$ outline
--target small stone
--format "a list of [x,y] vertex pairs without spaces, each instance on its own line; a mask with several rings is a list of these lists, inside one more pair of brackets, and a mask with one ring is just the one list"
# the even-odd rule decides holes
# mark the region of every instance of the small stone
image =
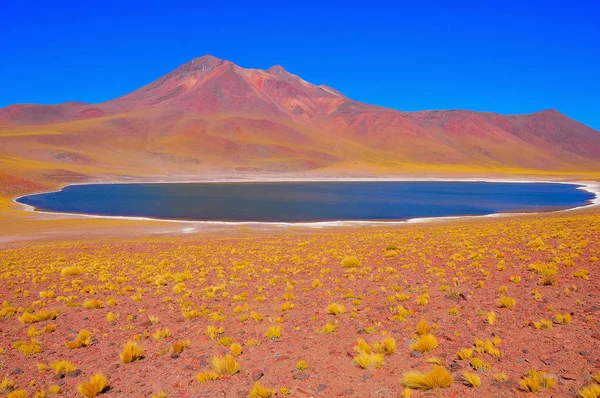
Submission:
[[590,352],[586,350],[583,350],[579,352],[580,355],[585,356],[589,356],[590,354]]
[[424,354],[419,351],[412,351],[410,355],[412,356],[410,357],[417,358],[421,358],[423,355]]
[[458,363],[452,363],[450,366],[450,370],[454,372],[459,370],[462,369],[462,365]]
[[321,392],[327,389],[328,387],[328,385],[324,384],[319,384],[316,391]]
[[524,349],[523,348],[522,353],[526,354],[530,352],[528,351],[530,350]]
[[76,369],[72,371],[71,371],[66,374],[66,377],[72,378],[77,377],[80,375],[81,375],[82,371],[80,369]]
[[175,359],[179,358],[179,354],[175,353],[171,353],[170,356],[171,359]]
[[370,379],[374,376],[373,375],[372,373],[366,373],[363,375],[363,379],[366,380]]
[[563,379],[568,380],[576,380],[577,377],[574,374],[570,373],[563,373],[559,376]]
[[15,368],[12,373],[15,374],[23,374],[24,372],[23,370],[19,368]]
[[252,371],[252,377],[253,381],[257,381],[261,379],[264,375],[264,372],[258,369],[256,369]]
[[308,379],[309,377],[310,376],[306,373],[297,373],[293,375],[293,379],[304,381]]

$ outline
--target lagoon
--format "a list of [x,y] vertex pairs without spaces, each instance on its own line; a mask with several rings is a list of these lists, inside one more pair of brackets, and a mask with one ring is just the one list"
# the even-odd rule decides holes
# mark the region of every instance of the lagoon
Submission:
[[449,181],[320,181],[316,182],[238,182],[210,183],[141,183],[73,185],[65,187],[59,191],[25,196],[16,201],[42,211],[109,216],[142,217],[161,219],[242,222],[307,222],[330,221],[393,221],[417,218],[482,215],[509,212],[547,211],[582,206],[594,199],[594,195],[575,184]]

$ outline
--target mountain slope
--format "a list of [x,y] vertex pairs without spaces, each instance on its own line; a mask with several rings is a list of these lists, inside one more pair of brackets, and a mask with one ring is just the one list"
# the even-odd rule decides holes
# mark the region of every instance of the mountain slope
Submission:
[[100,104],[68,103],[56,105],[15,105],[0,109],[0,162],[3,172],[34,181],[71,181],[89,176],[144,175],[266,173],[304,172],[336,174],[345,173],[397,174],[534,173],[592,173],[600,170],[600,133],[553,110],[526,115],[504,115],[466,111],[437,111],[403,112],[353,101],[331,87],[313,85],[277,66],[264,70],[242,68],[211,56],[204,56],[187,63],[161,78],[125,96]]

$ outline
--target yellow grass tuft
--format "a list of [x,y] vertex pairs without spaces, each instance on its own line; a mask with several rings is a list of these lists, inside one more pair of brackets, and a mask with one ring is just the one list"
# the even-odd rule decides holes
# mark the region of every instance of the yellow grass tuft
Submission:
[[84,272],[83,271],[80,267],[76,266],[70,266],[68,267],[64,267],[61,271],[61,275],[64,276],[71,276],[80,275]]
[[414,389],[426,390],[450,387],[449,386],[453,383],[453,379],[449,371],[442,366],[434,365],[431,371],[427,373],[416,372],[408,372],[403,374],[401,382],[407,387]]
[[17,390],[10,392],[7,396],[7,398],[27,398],[28,396],[26,391],[24,390]]
[[15,385],[14,381],[10,379],[6,378],[4,378],[0,384],[0,391],[7,392],[13,389]]
[[331,303],[326,309],[326,311],[328,314],[337,315],[341,314],[346,313],[346,309],[343,305],[336,303]]
[[214,340],[216,338],[217,334],[221,334],[225,332],[224,331],[222,327],[218,328],[212,325],[210,325],[206,327],[205,334],[212,340]]
[[171,347],[171,351],[175,354],[181,354],[184,350],[189,348],[191,344],[190,340],[180,340],[182,341],[175,342]]
[[53,395],[56,395],[60,393],[61,389],[62,388],[58,385],[52,385],[48,387],[48,392]]
[[556,384],[556,380],[552,377],[543,372],[539,372],[534,370],[530,370],[519,382],[520,387],[523,391],[530,392],[539,392],[543,388],[554,388]]
[[49,311],[41,310],[34,314],[27,312],[23,313],[23,314],[19,319],[21,323],[27,324],[40,322],[48,320],[52,320],[56,319],[58,315],[58,311]]
[[209,381],[217,380],[220,376],[216,372],[212,371],[206,371],[198,374],[196,378],[199,383],[203,383]]
[[164,329],[160,329],[153,333],[152,336],[154,340],[163,340],[171,336],[171,332],[170,329],[166,328]]
[[282,330],[281,326],[275,325],[271,325],[267,330],[265,334],[266,337],[272,340],[276,339],[280,339]]
[[41,344],[36,339],[30,339],[32,340],[28,343],[24,341],[17,341],[13,343],[13,347],[23,354],[27,356],[33,355],[39,353],[43,351]]
[[78,391],[84,396],[90,398],[95,397],[104,391],[108,387],[107,379],[102,373],[97,373],[92,376],[88,382],[78,385]]
[[241,369],[239,365],[233,356],[228,354],[223,357],[216,357],[216,356],[212,358],[212,365],[213,369],[217,374],[222,376],[225,375],[233,375],[237,373]]
[[235,357],[237,357],[242,354],[243,350],[241,345],[238,343],[233,343],[232,345],[231,343],[230,350],[231,354]]
[[74,364],[68,361],[64,360],[56,360],[50,364],[50,366],[56,375],[60,375],[64,376],[68,373],[72,371],[76,370],[76,368]]
[[431,328],[425,320],[426,319],[421,319],[419,323],[417,325],[417,334],[421,336],[430,333],[432,328]]
[[347,256],[343,259],[341,264],[343,268],[357,268],[361,266],[361,262],[360,261],[357,257],[353,256]]
[[276,390],[267,388],[262,386],[259,382],[256,382],[249,393],[249,398],[268,398],[272,397],[276,394]]
[[553,324],[551,320],[542,319],[541,321],[535,322],[534,321],[533,326],[537,329],[548,329],[552,328]]
[[319,332],[325,334],[329,334],[334,332],[337,329],[338,325],[337,323],[333,323],[329,321],[317,332]]
[[497,306],[501,308],[511,308],[515,306],[516,302],[517,301],[513,298],[507,296],[501,295],[503,296],[500,296]]
[[127,364],[141,359],[143,355],[143,351],[136,342],[132,341],[128,341],[125,345],[122,352],[119,355],[122,363]]
[[570,313],[562,314],[558,313],[555,315],[555,319],[558,324],[568,324],[571,322],[572,318],[572,317]]
[[296,367],[297,370],[301,370],[302,371],[308,369],[308,363],[306,361],[302,360],[301,360],[297,362]]
[[424,353],[429,352],[436,348],[439,345],[435,336],[431,334],[425,334],[420,337],[417,342],[411,345],[411,351],[418,351]]
[[481,381],[480,377],[476,374],[471,372],[466,371],[462,373],[462,378],[465,384],[472,387],[479,388],[481,385]]
[[494,325],[496,321],[496,317],[497,319],[495,312],[491,311],[493,312],[488,312],[485,319],[488,324],[490,325]]
[[473,357],[472,359],[471,357],[470,363],[471,367],[477,371],[483,372],[488,371],[491,369],[491,364],[482,360],[482,359],[477,357]]
[[508,375],[507,377],[506,373],[495,373],[493,376],[493,377],[496,381],[503,382],[508,380]]
[[92,309],[100,309],[104,308],[104,304],[100,300],[96,300],[88,299],[89,300],[85,300],[84,305],[85,308]]
[[458,350],[457,356],[460,360],[464,360],[469,358],[472,357],[474,351],[473,350],[473,349],[466,348],[459,351]]
[[384,355],[379,353],[360,351],[356,357],[354,357],[354,362],[362,368],[367,369],[379,368],[383,365],[384,361]]
[[600,398],[600,385],[596,384],[591,384],[591,385],[584,387],[577,391],[578,396],[581,398]]
[[75,340],[73,341],[69,341],[65,343],[66,348],[73,349],[81,348],[90,345],[92,342],[92,338],[93,336],[91,332],[85,329],[82,329],[78,334]]

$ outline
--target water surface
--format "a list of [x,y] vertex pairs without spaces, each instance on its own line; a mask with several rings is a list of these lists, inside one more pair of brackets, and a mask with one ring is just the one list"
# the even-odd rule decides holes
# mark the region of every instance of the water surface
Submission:
[[594,195],[571,184],[537,183],[439,182],[387,182],[288,182],[266,183],[155,183],[74,185],[57,192],[32,195],[19,198],[18,202],[32,206],[38,210],[99,215],[148,217],[152,218],[215,221],[300,222],[353,220],[385,221],[427,217],[482,215],[505,212],[544,211],[581,206],[593,199]]

